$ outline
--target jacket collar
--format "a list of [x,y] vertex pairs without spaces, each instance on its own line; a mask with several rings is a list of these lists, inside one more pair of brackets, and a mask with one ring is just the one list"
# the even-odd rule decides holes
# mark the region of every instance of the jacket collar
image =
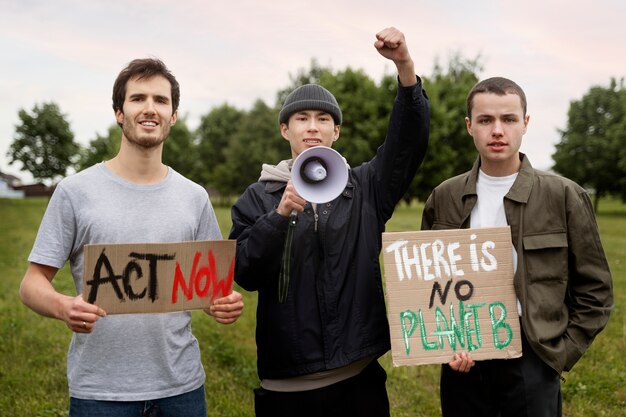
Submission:
[[517,177],[513,185],[506,196],[509,199],[521,203],[527,203],[529,199],[532,190],[534,174],[533,168],[529,160],[524,153],[520,153],[521,166]]
[[[511,200],[522,203],[527,203],[532,189],[533,181],[533,168],[525,154],[520,152],[519,156],[521,161],[521,166],[516,179],[513,185],[505,197]],[[480,155],[476,160],[468,176],[463,192],[463,198],[477,195],[476,186],[480,164]]]

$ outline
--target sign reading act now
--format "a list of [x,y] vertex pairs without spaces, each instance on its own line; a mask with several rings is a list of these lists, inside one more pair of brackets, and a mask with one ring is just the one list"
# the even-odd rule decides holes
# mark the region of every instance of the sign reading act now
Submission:
[[471,353],[473,360],[520,357],[522,353],[519,319],[513,281],[512,249],[510,227],[492,228],[383,233],[383,255],[392,349],[393,366],[440,363],[448,363],[453,359],[454,353],[463,351]]
[[104,309],[108,314],[168,312],[208,308],[213,300],[230,294],[234,276],[235,240],[220,240],[218,241],[199,241],[175,243],[126,244],[104,244],[84,245],[83,299]]

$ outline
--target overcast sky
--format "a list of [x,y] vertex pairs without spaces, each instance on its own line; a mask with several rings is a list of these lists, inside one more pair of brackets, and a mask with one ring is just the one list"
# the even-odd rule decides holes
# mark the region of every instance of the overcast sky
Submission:
[[594,85],[608,86],[611,76],[620,79],[626,75],[626,0],[532,0],[520,1],[490,0],[376,1],[365,0],[327,1],[271,0],[265,1],[165,0],[0,0],[0,170],[28,180],[31,176],[19,171],[20,163],[9,166],[6,154],[14,135],[19,109],[31,110],[36,103],[55,101],[66,116],[78,142],[85,145],[99,133],[104,135],[114,120],[111,104],[112,83],[120,70],[133,58],[155,56],[165,62],[181,83],[181,115],[186,115],[189,126],[195,128],[201,115],[226,102],[246,111],[257,98],[272,106],[277,91],[290,83],[290,76],[308,67],[312,58],[334,70],[362,69],[376,81],[395,68],[374,49],[375,32],[393,25],[404,32],[419,75],[431,76],[436,60],[445,65],[455,52],[470,60],[480,56],[484,69],[479,77],[504,76],[514,80],[526,90],[531,118],[522,148],[536,168],[550,169],[555,144],[561,139],[557,129],[565,128],[570,101],[579,99]]

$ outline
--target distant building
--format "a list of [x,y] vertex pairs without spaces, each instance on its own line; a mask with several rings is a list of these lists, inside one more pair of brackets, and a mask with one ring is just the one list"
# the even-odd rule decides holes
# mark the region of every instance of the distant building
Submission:
[[25,197],[51,197],[54,191],[55,187],[53,186],[47,186],[42,183],[36,183],[34,184],[22,185],[15,187],[15,189],[23,192]]
[[0,172],[0,198],[13,198],[36,197],[51,197],[55,188],[54,186],[48,186],[43,183],[25,184],[21,181],[21,179],[13,175]]
[[25,194],[22,190],[15,190],[14,187],[21,185],[21,181],[18,177],[0,172],[0,198],[24,198]]
[[20,178],[13,175],[4,173],[0,171],[0,178],[5,180],[8,184],[10,188],[12,188],[16,186],[22,185],[22,182]]

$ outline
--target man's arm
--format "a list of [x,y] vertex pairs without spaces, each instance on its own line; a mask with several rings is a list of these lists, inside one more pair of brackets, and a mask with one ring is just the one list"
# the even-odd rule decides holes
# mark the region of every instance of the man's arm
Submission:
[[99,317],[105,317],[105,311],[95,305],[85,302],[80,295],[73,297],[62,294],[56,291],[51,283],[58,269],[53,267],[31,262],[20,285],[19,293],[21,301],[27,306],[39,314],[48,317],[55,318],[62,321],[73,331],[79,333],[90,333]]
[[428,99],[421,85],[421,81],[416,75],[413,61],[411,57],[403,33],[394,28],[387,28],[376,34],[375,48],[384,57],[393,61],[398,70],[399,86],[390,117],[385,141],[377,150],[376,155],[362,172],[371,177],[380,223],[384,224],[391,216],[396,205],[407,190],[425,156],[428,143],[430,117]]
[[609,267],[601,242],[591,200],[586,192],[581,189],[576,193],[572,188],[568,188],[567,200],[569,248],[571,261],[567,301],[569,312],[569,321],[563,337],[566,348],[564,364],[564,370],[569,371],[587,349],[597,335],[607,324],[613,305],[612,277]]
[[281,215],[274,205],[263,203],[263,185],[255,184],[247,189],[233,206],[231,210],[232,226],[229,239],[237,239],[235,280],[241,287],[248,291],[256,291],[277,277],[279,273],[286,234],[288,227],[289,218]]
[[393,61],[397,68],[399,81],[402,86],[407,87],[415,85],[417,82],[413,60],[411,59],[405,39],[404,34],[394,27],[390,27],[383,30],[376,34],[377,39],[374,45],[382,56]]

